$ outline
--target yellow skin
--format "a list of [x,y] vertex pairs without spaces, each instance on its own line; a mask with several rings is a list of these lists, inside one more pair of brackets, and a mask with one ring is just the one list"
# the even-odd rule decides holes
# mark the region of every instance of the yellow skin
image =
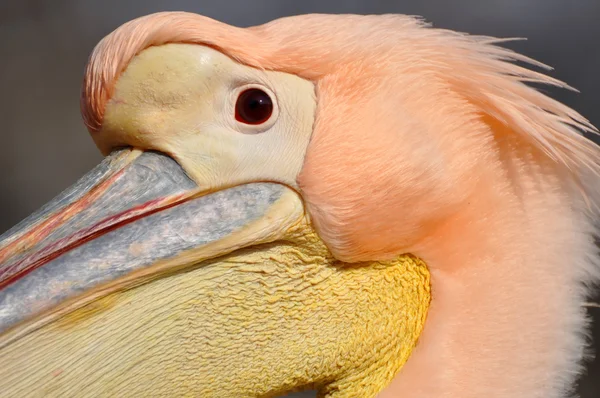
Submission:
[[[117,396],[122,397],[156,396],[247,397],[277,396],[302,389],[317,388],[321,397],[374,397],[388,385],[410,356],[424,325],[430,301],[429,273],[424,263],[408,254],[388,262],[348,264],[335,260],[313,229],[295,185],[312,132],[316,103],[313,84],[294,75],[257,70],[237,63],[215,50],[197,45],[171,44],[147,49],[135,58],[116,84],[113,98],[108,102],[102,131],[92,136],[104,154],[122,145],[135,147],[132,157],[142,150],[157,150],[171,155],[200,187],[200,195],[240,184],[261,181],[277,182],[290,188],[262,219],[235,232],[224,239],[193,249],[86,293],[0,335],[0,361],[11,365],[0,369],[0,390],[7,397]],[[262,87],[277,98],[274,120],[258,128],[237,123],[232,116],[236,93],[247,85]],[[131,245],[132,251],[145,249]]]
[[[275,396],[300,389],[318,388],[320,397],[373,397],[389,383],[408,358],[424,325],[430,298],[429,275],[425,265],[409,255],[386,263],[346,264],[336,261],[308,224],[304,222],[288,230],[286,240],[240,251],[133,289],[113,293],[52,322],[1,351],[2,361],[11,361],[14,374],[1,373],[0,388],[6,396],[24,396],[34,384],[38,393],[30,396],[59,397],[71,396],[120,397],[158,396],[241,397]],[[51,343],[54,351],[38,350]]]

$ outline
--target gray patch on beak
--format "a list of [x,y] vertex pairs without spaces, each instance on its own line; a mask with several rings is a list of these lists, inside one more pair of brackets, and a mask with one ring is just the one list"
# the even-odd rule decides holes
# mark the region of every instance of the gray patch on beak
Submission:
[[[181,253],[222,239],[235,231],[264,216],[270,207],[283,195],[287,188],[279,184],[267,183],[253,183],[202,196],[141,217],[107,231],[65,251],[15,280],[0,290],[0,332],[53,307],[70,298],[132,272],[150,266],[160,260],[171,258]],[[111,215],[169,193],[185,191],[196,187],[175,161],[163,155],[152,153],[144,153],[126,171],[121,180],[85,210],[74,216],[25,253],[18,253],[0,267],[26,256],[34,255],[77,231],[100,222]],[[136,186],[143,194],[122,195],[124,186],[130,193]],[[106,173],[95,170],[95,175]],[[33,219],[28,225],[37,224]],[[86,186],[94,185],[86,182]]]

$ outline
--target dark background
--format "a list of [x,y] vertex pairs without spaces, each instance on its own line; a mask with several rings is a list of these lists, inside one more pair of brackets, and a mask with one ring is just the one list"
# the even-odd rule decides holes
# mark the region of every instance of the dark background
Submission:
[[[580,112],[600,127],[600,0],[318,0],[289,1],[265,0],[214,1],[186,0],[0,0],[0,233],[12,226],[72,183],[102,159],[86,132],[80,117],[78,100],[83,68],[91,50],[100,39],[121,24],[136,17],[157,11],[178,10],[197,12],[233,25],[248,26],[263,23],[282,16],[306,13],[399,13],[423,16],[435,26],[472,33],[504,37],[525,37],[529,39],[509,46],[556,68],[551,74],[580,90],[580,94],[563,91],[548,90],[557,98]],[[587,375],[580,381],[581,398],[600,398],[600,359],[590,362]],[[595,341],[600,341],[600,309],[589,309],[595,317]]]

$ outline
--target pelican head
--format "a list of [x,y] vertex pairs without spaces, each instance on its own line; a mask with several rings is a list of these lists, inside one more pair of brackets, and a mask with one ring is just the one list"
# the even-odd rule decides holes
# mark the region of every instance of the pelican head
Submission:
[[[236,28],[190,13],[159,13],[128,22],[105,38],[94,50],[86,70],[81,100],[85,124],[105,160],[70,188],[0,238],[0,390],[5,397],[138,397],[143,396],[272,397],[304,389],[317,389],[321,397],[557,397],[567,390],[583,344],[577,335],[584,327],[579,284],[591,268],[590,220],[583,209],[584,197],[596,199],[572,170],[599,170],[597,149],[563,121],[569,118],[576,127],[593,130],[581,116],[524,85],[521,80],[561,84],[508,62],[507,58],[525,59],[493,45],[492,40],[431,29],[406,16],[298,16],[247,29]],[[564,259],[573,259],[574,267],[565,267]]]

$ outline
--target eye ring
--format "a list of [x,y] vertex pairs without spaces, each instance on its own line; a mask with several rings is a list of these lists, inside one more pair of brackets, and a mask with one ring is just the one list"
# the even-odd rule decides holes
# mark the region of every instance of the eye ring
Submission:
[[244,133],[254,134],[263,132],[272,127],[279,115],[279,109],[276,96],[269,88],[259,84],[246,84],[235,89],[233,93],[233,118],[238,130]]

